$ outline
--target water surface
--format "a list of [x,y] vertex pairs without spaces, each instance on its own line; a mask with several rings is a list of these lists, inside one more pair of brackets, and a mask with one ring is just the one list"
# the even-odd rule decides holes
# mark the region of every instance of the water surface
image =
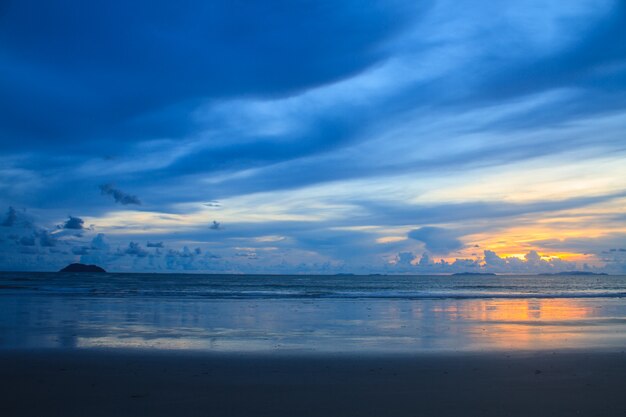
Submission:
[[78,349],[100,347],[167,349],[193,349],[235,352],[387,352],[391,353],[457,351],[575,349],[602,348],[616,350],[626,346],[626,276],[265,276],[243,275],[112,274],[57,274],[1,273],[0,281],[0,348],[13,349],[49,347]]

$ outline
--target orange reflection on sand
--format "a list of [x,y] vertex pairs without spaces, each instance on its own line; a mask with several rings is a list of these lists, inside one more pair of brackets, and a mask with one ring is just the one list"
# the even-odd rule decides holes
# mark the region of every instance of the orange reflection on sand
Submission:
[[552,321],[575,320],[581,320],[591,315],[591,308],[573,299],[529,299],[527,300],[479,300],[481,314],[480,319],[487,321],[503,321],[518,322],[532,320],[548,320]]
[[468,303],[466,314],[466,318],[478,322],[472,329],[473,335],[489,346],[511,349],[535,349],[549,346],[565,348],[569,345],[575,345],[574,341],[581,338],[588,337],[589,333],[578,331],[579,327],[585,325],[585,320],[592,316],[593,309],[579,301],[570,299],[530,299],[528,300],[478,300]]

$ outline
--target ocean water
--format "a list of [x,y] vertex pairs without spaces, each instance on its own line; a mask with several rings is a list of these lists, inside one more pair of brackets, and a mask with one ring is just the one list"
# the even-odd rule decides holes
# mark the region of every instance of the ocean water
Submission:
[[22,295],[104,297],[126,298],[139,297],[166,297],[212,299],[430,299],[527,298],[567,298],[626,297],[626,276],[602,275],[455,275],[449,276],[341,275],[222,275],[188,274],[94,274],[1,272],[0,277],[0,289],[4,295],[18,296]]
[[601,349],[618,350],[626,348],[626,276],[587,275],[433,276],[312,276],[159,274],[73,274],[51,273],[0,273],[0,349],[60,348],[67,349],[111,348],[146,349],[187,349],[220,352],[308,353],[315,352],[353,353],[357,352],[398,353],[458,351],[572,349]]

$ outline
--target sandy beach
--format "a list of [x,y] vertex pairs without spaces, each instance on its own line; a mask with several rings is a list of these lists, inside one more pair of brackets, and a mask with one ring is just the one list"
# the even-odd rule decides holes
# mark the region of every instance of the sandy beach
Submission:
[[386,356],[209,354],[205,352],[178,352],[127,350],[31,351],[5,351],[0,354],[0,414],[6,416],[320,416],[623,416],[626,411],[626,398],[623,394],[623,382],[626,377],[626,353],[620,352],[467,353],[452,355],[392,355]]

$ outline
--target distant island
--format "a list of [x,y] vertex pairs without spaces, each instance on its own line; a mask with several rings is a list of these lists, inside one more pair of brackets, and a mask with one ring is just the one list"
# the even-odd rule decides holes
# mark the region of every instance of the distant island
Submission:
[[88,272],[92,273],[96,272],[101,273],[107,272],[104,269],[96,265],[89,265],[78,263],[73,263],[58,271],[61,272]]
[[601,273],[586,271],[563,271],[565,272],[561,272],[550,274],[546,274],[549,275],[609,275],[606,273]]
[[497,275],[495,273],[481,272],[462,272],[458,273],[454,273],[451,275],[456,276],[493,276]]

